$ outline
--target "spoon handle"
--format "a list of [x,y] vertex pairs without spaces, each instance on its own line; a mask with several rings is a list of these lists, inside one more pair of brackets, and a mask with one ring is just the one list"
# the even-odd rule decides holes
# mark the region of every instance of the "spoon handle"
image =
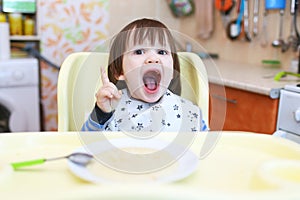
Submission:
[[27,161],[17,162],[11,163],[11,167],[12,166],[14,170],[25,167],[35,165],[42,164],[47,160],[45,159],[34,159],[36,160],[31,160]]

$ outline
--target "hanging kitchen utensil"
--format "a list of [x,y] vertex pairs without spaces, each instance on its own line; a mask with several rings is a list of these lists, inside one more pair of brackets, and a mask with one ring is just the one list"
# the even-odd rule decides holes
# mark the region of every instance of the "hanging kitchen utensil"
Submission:
[[269,10],[279,9],[280,11],[280,15],[279,32],[279,37],[278,39],[273,41],[272,44],[272,46],[277,47],[281,47],[283,43],[284,42],[282,38],[283,20],[284,11],[286,3],[286,1],[284,0],[265,0],[265,14]]
[[291,14],[291,18],[290,33],[287,39],[286,45],[283,48],[282,46],[282,51],[284,52],[288,50],[291,47],[293,51],[297,51],[297,48],[298,42],[297,38],[295,34],[294,25],[294,17],[293,15],[295,14]]
[[284,13],[284,9],[280,9],[280,15],[279,30],[279,35],[278,39],[277,39],[272,42],[272,46],[275,47],[282,47],[286,44],[285,43],[283,39],[283,33],[282,35],[283,29],[283,21]]
[[294,23],[295,25],[294,19],[295,21],[295,15],[298,13],[295,13],[296,2],[295,0],[291,0],[290,7],[291,23],[290,30],[290,34],[287,39],[288,47],[291,47],[292,49],[292,51],[296,52],[298,47],[298,39],[296,33]]
[[[299,10],[300,4],[300,0],[295,0],[295,4],[294,9],[295,7],[294,22],[294,28],[296,35],[296,36],[298,40],[298,45],[300,45],[300,34],[298,30],[297,23],[297,18]],[[299,58],[300,60],[300,55]],[[300,66],[299,68],[300,71]],[[300,65],[300,61],[299,64]]]
[[171,8],[172,12],[176,18],[177,17],[188,16],[194,13],[194,4],[193,0],[168,0],[169,6]]
[[244,0],[241,0],[240,3],[237,4],[241,6],[238,9],[238,15],[237,19],[230,22],[229,23],[226,28],[227,37],[231,39],[231,40],[235,40],[240,36],[243,31],[242,30],[243,28],[242,23],[244,8]]
[[230,13],[234,6],[235,2],[232,0],[215,0],[215,8],[221,12],[222,22],[224,28],[226,28],[228,24],[230,21]]
[[267,19],[268,13],[267,15],[267,10],[264,11],[263,20],[262,31],[260,42],[261,47],[266,47],[268,44],[268,39],[267,24]]
[[258,27],[259,11],[259,0],[254,0],[253,11],[253,37],[256,37],[258,34]]
[[243,23],[244,21],[244,27],[245,37],[247,41],[251,41],[251,37],[249,31],[249,5],[248,0],[241,0],[244,1],[244,18]]
[[198,36],[202,39],[207,39],[211,37],[213,32],[214,26],[214,22],[213,1],[215,0],[196,0],[194,1],[195,5],[195,9],[196,21],[199,32],[198,31]]

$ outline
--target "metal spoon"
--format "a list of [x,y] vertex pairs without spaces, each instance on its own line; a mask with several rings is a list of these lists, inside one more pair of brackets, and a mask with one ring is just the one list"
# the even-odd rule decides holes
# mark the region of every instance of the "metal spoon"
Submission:
[[93,157],[92,155],[86,153],[76,152],[78,153],[73,153],[69,155],[60,157],[51,158],[45,159],[46,158],[32,160],[19,162],[11,163],[12,166],[14,170],[21,168],[45,163],[47,161],[52,161],[62,159],[67,159],[76,164],[80,165],[85,166],[90,162]]

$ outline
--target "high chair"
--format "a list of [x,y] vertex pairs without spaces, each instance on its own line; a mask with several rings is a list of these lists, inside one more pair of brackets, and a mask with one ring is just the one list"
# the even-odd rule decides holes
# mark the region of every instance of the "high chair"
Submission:
[[[57,90],[58,122],[58,131],[79,131],[95,105],[95,94],[101,85],[100,67],[104,67],[108,65],[108,53],[92,52],[79,52],[70,54],[65,60],[61,66],[58,78]],[[181,96],[190,100],[201,108],[204,120],[208,126],[209,98],[209,91],[207,73],[204,64],[198,55],[190,52],[178,52],[181,74]]]

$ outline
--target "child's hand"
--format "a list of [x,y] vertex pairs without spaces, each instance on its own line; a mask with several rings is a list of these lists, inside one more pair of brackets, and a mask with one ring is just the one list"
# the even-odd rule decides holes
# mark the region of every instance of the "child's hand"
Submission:
[[103,111],[108,113],[114,110],[118,103],[121,97],[121,91],[119,91],[115,85],[111,82],[110,81],[108,77],[104,68],[101,68],[101,79],[103,84],[96,94],[97,104],[98,107]]

